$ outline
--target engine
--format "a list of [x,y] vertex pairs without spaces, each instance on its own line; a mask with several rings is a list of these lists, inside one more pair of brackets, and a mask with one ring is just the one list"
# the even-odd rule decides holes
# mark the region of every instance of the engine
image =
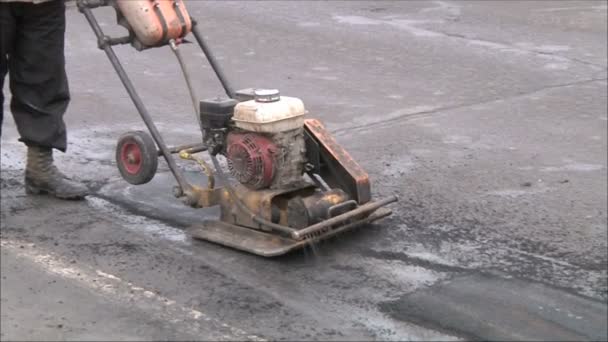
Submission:
[[[216,146],[216,151],[224,154],[228,162],[228,167],[233,177],[252,190],[287,188],[301,181],[305,162],[305,148],[303,118],[306,112],[302,101],[297,98],[282,96],[275,90],[257,90],[254,94],[254,99],[237,103],[232,100],[206,102],[205,108],[201,102],[201,118],[205,127],[214,127],[206,134],[207,146]],[[228,130],[227,120],[231,120],[233,124]],[[233,115],[229,118],[227,112]],[[231,106],[234,110],[230,111]]]
[[276,189],[285,188],[301,180],[304,162],[304,141],[302,128],[294,130],[272,134],[251,133],[246,131],[229,133],[227,138],[226,155],[230,172],[239,182],[255,190],[267,188]]
[[226,154],[228,162],[228,166],[231,173],[239,182],[248,186],[254,189],[260,189],[269,187],[274,179],[276,171],[275,161],[274,160],[278,149],[272,140],[261,135],[249,133],[229,133],[227,140]]
[[[257,90],[240,97],[241,102],[230,99],[212,99],[201,101],[200,113],[205,143],[212,155],[221,154],[225,156],[231,174],[241,185],[236,196],[252,211],[258,213],[270,221],[298,229],[305,228],[353,209],[359,204],[369,200],[369,184],[367,175],[332,138],[317,120],[304,121],[306,111],[300,99],[282,96],[275,90]],[[223,221],[258,229],[260,224],[252,221],[251,217],[234,215],[232,202],[225,202]],[[323,181],[330,188],[323,190],[318,184],[305,181],[303,176],[307,162],[313,167],[317,176],[324,175]],[[325,172],[321,172],[321,167],[326,167]]]

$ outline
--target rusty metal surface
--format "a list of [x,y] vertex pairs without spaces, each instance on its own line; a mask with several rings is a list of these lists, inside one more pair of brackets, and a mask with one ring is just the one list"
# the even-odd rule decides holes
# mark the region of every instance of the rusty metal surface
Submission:
[[[235,194],[247,208],[264,219],[276,223],[281,223],[283,224],[287,222],[287,203],[281,200],[280,196],[293,193],[295,194],[308,195],[314,191],[314,185],[303,182],[290,188],[271,190],[273,189],[257,190],[252,190],[243,185],[239,184],[232,185]],[[267,230],[246,213],[239,209],[234,200],[227,190],[222,197],[220,205],[222,210],[221,220],[225,222],[236,224],[253,228]]]
[[284,254],[294,248],[294,241],[274,234],[272,234],[219,221],[206,221],[201,224],[191,227],[187,231],[193,238],[213,242],[229,247],[267,257]]
[[215,188],[215,179],[214,174],[212,170],[208,164],[201,158],[196,157],[191,153],[187,150],[183,150],[179,152],[179,157],[184,160],[190,160],[196,162],[201,168],[203,172],[207,177],[207,188],[211,190]]
[[306,119],[304,123],[305,128],[318,143],[320,156],[322,160],[326,165],[326,169],[321,169],[321,177],[332,187],[339,187],[343,189],[353,197],[359,204],[363,204],[371,200],[371,188],[368,174],[350,155],[335,139],[319,120],[315,119]]
[[351,220],[357,220],[365,217],[382,207],[399,200],[396,196],[389,196],[389,197],[373,202],[369,202],[355,209],[340,215],[328,219],[295,232],[291,234],[292,238],[298,240],[306,239],[319,233],[331,229],[332,226],[342,224]]
[[288,201],[287,208],[287,223],[290,227],[297,228],[304,228],[308,226],[319,222],[330,217],[330,209],[334,206],[349,200],[348,196],[342,189],[332,189],[325,192],[320,191],[310,196],[304,197],[299,196]]
[[196,204],[195,207],[202,208],[207,208],[213,206],[218,205],[223,197],[225,190],[222,188],[216,188],[212,189],[206,188],[202,188],[197,186],[193,186],[191,191],[193,192],[193,197],[197,200],[192,202]]
[[339,233],[347,231],[364,225],[387,216],[391,214],[391,210],[385,208],[381,208],[369,216],[361,220],[340,226],[322,235],[309,239],[298,241],[272,234],[219,221],[206,221],[201,224],[190,227],[187,231],[189,235],[196,239],[208,241],[261,256],[266,257],[280,256],[295,250],[300,249],[306,246],[334,236]]

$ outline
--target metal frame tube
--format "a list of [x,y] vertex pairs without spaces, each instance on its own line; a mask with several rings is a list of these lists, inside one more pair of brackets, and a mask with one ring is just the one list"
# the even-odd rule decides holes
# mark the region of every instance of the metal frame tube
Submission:
[[[199,143],[193,143],[195,144],[190,144],[174,146],[175,147],[169,147],[168,150],[171,154],[175,154],[178,153],[183,150],[187,150],[187,152],[191,153],[195,153],[202,152],[207,150],[207,146],[205,144]],[[158,156],[163,156],[162,151],[158,150],[160,151],[157,151]]]
[[169,45],[174,53],[182,71],[191,99],[194,111],[195,116],[198,123],[202,135],[204,130],[201,120],[199,110],[199,105],[192,82],[191,81],[190,74],[187,67],[180,50],[175,40],[171,39]]
[[182,191],[185,192],[191,189],[191,185],[186,180],[182,173],[179,170],[174,159],[172,158],[171,153],[164,142],[160,133],[156,127],[150,115],[127,75],[118,58],[109,43],[109,37],[105,36],[95,17],[90,8],[82,5],[81,10],[89,23],[98,39],[99,47],[104,50],[114,68],[132,100],[140,115],[161,152]]
[[361,220],[349,223],[332,230],[321,236],[314,237],[305,241],[308,243],[315,243],[322,240],[326,239],[339,233],[349,230],[358,226],[370,223],[388,216],[392,214],[392,210],[385,208],[373,212],[372,214]]
[[214,56],[204,39],[202,35],[198,29],[198,25],[196,21],[192,19],[192,28],[191,30],[196,40],[209,62],[211,66],[223,87],[228,97],[234,99],[235,97],[235,92],[227,80],[223,71]]

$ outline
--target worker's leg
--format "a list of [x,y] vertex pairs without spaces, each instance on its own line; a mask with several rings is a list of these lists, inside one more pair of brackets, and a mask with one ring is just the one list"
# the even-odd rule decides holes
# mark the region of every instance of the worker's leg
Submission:
[[15,19],[12,13],[12,4],[0,2],[0,137],[2,132],[2,125],[4,113],[4,82],[8,69],[8,61],[7,56],[12,49],[14,42],[15,29],[16,25]]
[[62,0],[53,0],[42,4],[22,3],[16,16],[16,28],[14,48],[10,54],[8,67],[12,97],[11,108],[22,141],[28,146],[25,176],[26,190],[30,194],[49,193],[59,198],[72,199],[82,199],[89,191],[84,185],[69,180],[55,167],[53,159],[53,149],[65,151],[67,146],[67,136],[63,117],[69,102],[69,91],[65,69],[64,46],[65,20],[65,6]]
[[9,62],[10,86],[12,95],[11,108],[22,141],[29,146],[34,145],[44,147],[55,148],[65,152],[67,145],[67,138],[63,116],[66,110],[70,99],[67,79],[65,71],[64,46],[65,18],[65,6],[62,0],[56,0],[38,4],[24,3],[18,8],[16,21],[17,26],[14,49],[9,56]]

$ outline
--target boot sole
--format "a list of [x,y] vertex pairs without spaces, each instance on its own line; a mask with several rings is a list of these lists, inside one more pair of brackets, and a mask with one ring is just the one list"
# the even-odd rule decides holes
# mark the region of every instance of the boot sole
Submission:
[[67,200],[81,200],[85,198],[88,194],[83,194],[65,195],[54,193],[54,192],[29,185],[26,185],[26,194],[31,195],[50,195],[60,199]]

